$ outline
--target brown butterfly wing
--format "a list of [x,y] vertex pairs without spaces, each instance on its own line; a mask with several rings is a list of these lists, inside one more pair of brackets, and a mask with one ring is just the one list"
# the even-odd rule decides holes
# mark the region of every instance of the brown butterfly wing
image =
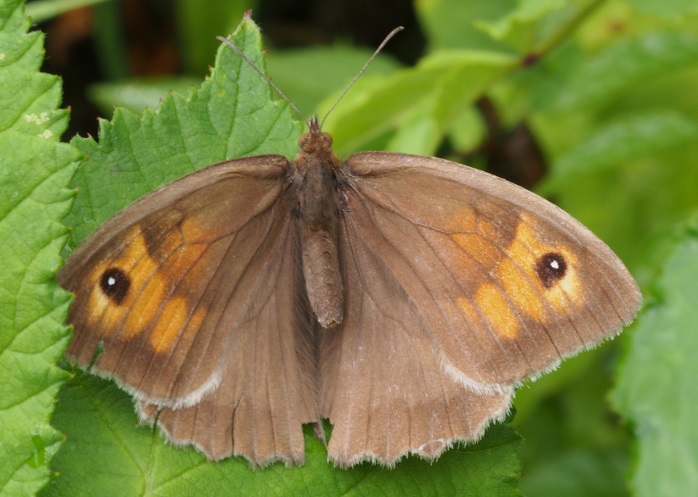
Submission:
[[351,466],[362,461],[371,461],[390,466],[409,452],[427,458],[435,458],[457,441],[473,441],[479,439],[490,421],[501,419],[508,411],[513,389],[504,389],[499,393],[481,395],[463,387],[442,370],[438,343],[403,287],[383,258],[391,254],[377,254],[372,237],[361,236],[370,226],[355,226],[369,220],[355,210],[365,208],[355,204],[343,223],[340,234],[345,292],[345,318],[339,328],[320,331],[320,383],[322,416],[329,418],[334,426],[328,448],[329,458],[342,467]]
[[417,440],[432,440],[447,445],[454,439],[476,439],[489,418],[498,418],[507,409],[513,385],[557,364],[559,360],[618,332],[635,314],[642,298],[632,277],[608,247],[568,214],[532,193],[483,172],[440,159],[387,153],[362,153],[351,156],[343,166],[346,182],[340,240],[346,291],[345,323],[336,333],[328,332],[322,337],[321,366],[324,381],[321,390],[322,413],[335,423],[329,454],[343,465],[370,458],[391,464],[401,452],[422,452]]
[[[318,421],[313,383],[316,375],[314,361],[315,354],[309,339],[312,326],[308,319],[310,313],[303,289],[301,266],[293,247],[298,245],[296,225],[286,222],[274,244],[266,248],[274,257],[270,259],[265,257],[252,261],[241,285],[252,284],[256,287],[249,301],[245,319],[238,323],[227,347],[220,386],[194,406],[177,409],[167,408],[160,410],[155,406],[141,402],[139,410],[142,419],[157,422],[175,444],[193,443],[210,458],[217,459],[231,455],[244,455],[253,465],[262,466],[276,460],[282,460],[288,465],[304,461],[304,438],[301,424]],[[265,259],[266,268],[253,267]]]
[[[176,181],[138,201],[107,222],[73,253],[59,274],[59,282],[76,295],[69,319],[76,330],[67,355],[81,366],[88,366],[95,357],[92,371],[115,380],[150,409],[166,409],[161,415],[166,429],[177,411],[176,442],[195,444],[213,458],[239,452],[258,462],[257,454],[264,453],[266,459],[298,460],[301,423],[316,420],[313,378],[315,370],[309,326],[303,321],[308,312],[299,282],[297,233],[285,180],[288,161],[281,156],[259,156],[215,165]],[[232,439],[214,440],[211,433],[228,433],[245,442],[234,448]],[[198,426],[196,417],[186,413],[205,413],[210,424]],[[230,432],[233,422],[249,431],[244,435]],[[284,386],[294,397],[275,391]]]

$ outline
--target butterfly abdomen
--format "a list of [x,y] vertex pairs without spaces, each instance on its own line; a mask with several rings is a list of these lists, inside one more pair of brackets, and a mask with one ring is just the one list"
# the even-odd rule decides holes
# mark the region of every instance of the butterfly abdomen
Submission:
[[309,301],[319,323],[325,328],[332,328],[342,322],[344,305],[342,280],[339,266],[338,245],[338,183],[335,175],[339,165],[339,161],[331,150],[332,140],[328,134],[321,132],[317,121],[313,119],[309,123],[309,132],[300,138],[300,151],[290,170],[291,180],[297,200],[297,215],[302,250],[303,272]]

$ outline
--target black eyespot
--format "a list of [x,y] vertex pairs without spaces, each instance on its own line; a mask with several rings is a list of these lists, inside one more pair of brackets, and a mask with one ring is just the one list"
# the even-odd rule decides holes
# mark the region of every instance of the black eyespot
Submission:
[[100,287],[104,294],[111,300],[118,305],[121,303],[128,294],[130,287],[130,279],[120,268],[108,268],[102,275],[100,282]]
[[564,257],[561,254],[553,252],[549,252],[540,257],[536,263],[535,268],[537,274],[541,282],[545,288],[549,288],[564,277],[567,271],[567,264]]

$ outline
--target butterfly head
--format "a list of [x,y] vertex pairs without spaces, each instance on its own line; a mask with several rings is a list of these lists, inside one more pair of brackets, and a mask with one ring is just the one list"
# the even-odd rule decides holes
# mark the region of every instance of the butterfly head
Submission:
[[323,150],[331,150],[333,141],[330,134],[322,131],[317,116],[312,116],[307,123],[308,131],[299,137],[299,144],[300,152],[307,154],[317,153]]

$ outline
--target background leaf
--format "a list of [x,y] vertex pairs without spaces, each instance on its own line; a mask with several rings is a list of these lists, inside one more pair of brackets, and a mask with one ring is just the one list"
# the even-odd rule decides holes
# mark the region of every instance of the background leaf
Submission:
[[[306,463],[290,470],[279,463],[260,471],[251,470],[245,461],[234,458],[215,463],[209,462],[200,454],[192,450],[177,450],[165,444],[157,433],[145,427],[136,428],[137,420],[130,397],[110,382],[80,374],[61,394],[61,403],[67,407],[58,411],[54,422],[72,433],[59,454],[55,466],[62,476],[42,495],[99,496],[153,495],[168,496],[253,495],[278,496],[297,495],[310,496],[345,495],[448,495],[479,493],[486,495],[520,496],[516,489],[518,463],[513,453],[520,443],[512,429],[500,425],[492,427],[480,443],[448,451],[435,465],[414,457],[402,462],[393,471],[366,464],[347,470],[336,469],[326,462],[326,449],[312,434],[310,429],[306,429]],[[76,417],[85,426],[79,430],[74,427]]]
[[245,12],[253,8],[254,1],[248,0],[228,0],[224,2],[217,0],[178,0],[177,17],[181,35],[180,41],[184,64],[190,74],[204,74],[208,67],[214,63],[213,56],[219,44],[215,36],[225,36],[236,28],[238,22]]
[[[439,51],[427,56],[414,68],[403,70],[367,89],[357,88],[351,99],[335,110],[325,127],[334,137],[336,154],[341,157],[358,150],[389,150],[409,153],[433,155],[446,134],[464,111],[495,81],[516,67],[517,59],[502,54],[470,51]],[[416,122],[419,133],[413,132]],[[467,86],[463,84],[465,78],[468,82]]]
[[30,21],[24,16],[22,1],[1,0],[0,5],[0,161],[0,181],[2,196],[0,207],[0,257],[4,261],[0,276],[0,496],[32,496],[50,479],[48,465],[63,437],[49,424],[57,391],[69,375],[54,365],[68,344],[69,330],[63,325],[70,295],[58,288],[52,275],[61,262],[58,252],[65,242],[67,230],[58,222],[70,206],[73,195],[64,188],[80,155],[72,147],[57,142],[67,123],[67,112],[59,109],[61,90],[60,79],[38,72],[44,55],[41,33],[27,33]]
[[[344,89],[352,80],[358,71],[366,62],[372,54],[371,50],[337,44],[331,47],[314,47],[302,49],[271,51],[267,56],[268,71],[277,85],[303,113],[309,115],[317,110],[323,100],[329,101],[336,93],[338,89]],[[373,79],[382,80],[384,76],[392,74],[400,67],[399,63],[385,54],[380,54],[373,62],[365,75],[356,82],[351,92],[358,88],[361,94],[361,88],[370,86]],[[316,77],[319,68],[325,75],[320,78]]]
[[695,332],[698,312],[694,296],[698,294],[698,218],[694,215],[677,237],[676,246],[667,261],[652,293],[653,299],[648,305],[639,324],[633,331],[630,349],[620,369],[618,382],[613,392],[613,399],[620,412],[633,421],[633,429],[638,445],[638,455],[631,482],[631,487],[637,497],[694,495],[698,493],[698,479],[695,474],[698,463],[698,430],[694,416],[695,400],[698,396],[698,366],[695,360],[695,353],[698,348],[698,337]]
[[505,16],[516,6],[516,2],[512,0],[472,1],[465,2],[458,0],[433,0],[426,2],[419,2],[417,6],[419,10],[427,32],[427,36],[432,50],[468,47],[472,49],[485,49],[495,51],[507,49],[506,45],[494,39],[477,26],[477,22],[493,22]]
[[[95,228],[123,207],[160,186],[204,166],[236,157],[269,153],[294,154],[302,128],[300,123],[292,121],[288,107],[281,102],[271,101],[271,87],[259,84],[260,76],[229,48],[220,47],[217,64],[210,77],[199,90],[192,90],[187,97],[172,92],[157,110],[147,110],[141,118],[125,109],[117,110],[112,121],[101,120],[99,143],[91,138],[76,138],[73,142],[90,160],[78,170],[73,184],[82,191],[66,223],[75,227],[75,241],[80,242]],[[253,46],[259,51],[259,35],[248,28],[239,32],[236,42],[244,50]],[[261,54],[257,52],[251,60],[262,67]]]
[[558,88],[557,98],[550,98],[549,92],[544,96],[554,109],[564,112],[572,111],[576,108],[588,108],[606,104],[611,100],[619,97],[627,88],[695,61],[698,56],[698,36],[687,31],[655,32],[645,33],[641,36],[619,41],[611,45],[579,65],[576,71],[570,75],[567,85]]

